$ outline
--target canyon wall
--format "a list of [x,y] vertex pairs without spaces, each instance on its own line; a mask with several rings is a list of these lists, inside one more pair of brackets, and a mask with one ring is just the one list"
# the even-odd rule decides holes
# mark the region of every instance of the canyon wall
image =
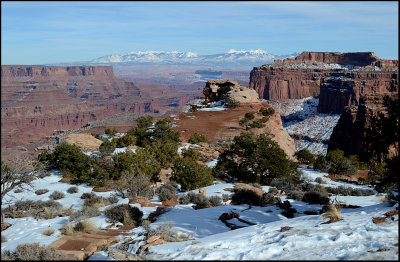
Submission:
[[320,52],[304,52],[295,58],[289,58],[282,60],[277,60],[272,64],[253,68],[250,74],[250,80],[249,87],[255,89],[261,98],[273,101],[285,99],[299,99],[312,96],[315,97],[319,96],[319,102],[318,111],[322,113],[332,113],[339,114],[343,112],[344,107],[353,105],[357,107],[361,95],[378,93],[383,94],[387,94],[398,91],[398,60],[381,60],[372,52],[346,53]]
[[[344,151],[346,155],[359,155],[362,160],[367,157],[366,147],[364,137],[365,139],[365,132],[366,128],[370,127],[370,121],[372,116],[376,116],[380,112],[386,113],[386,109],[383,105],[383,99],[386,94],[372,94],[361,96],[359,106],[350,106],[346,107],[333,131],[329,142],[328,151],[339,149]],[[388,157],[391,157],[398,154],[398,147],[396,148],[391,153]],[[398,98],[398,93],[392,93],[388,95],[392,98],[390,99]]]
[[163,114],[172,108],[180,107],[190,98],[166,86],[154,84],[139,84],[115,78],[112,66],[1,66],[1,134],[2,156],[5,154],[3,149],[26,144],[52,134],[55,129],[75,129],[87,125],[89,121],[100,120],[121,113],[156,113]]

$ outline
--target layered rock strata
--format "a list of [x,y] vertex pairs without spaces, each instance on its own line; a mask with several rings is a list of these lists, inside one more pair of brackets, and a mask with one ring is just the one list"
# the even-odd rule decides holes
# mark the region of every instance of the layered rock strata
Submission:
[[[358,106],[348,106],[341,115],[338,122],[331,135],[328,147],[328,151],[339,149],[344,151],[346,155],[359,155],[361,159],[365,159],[367,156],[365,141],[365,132],[366,128],[370,127],[370,121],[372,116],[376,116],[380,112],[386,113],[386,109],[383,105],[383,99],[386,94],[375,94],[373,95],[365,95],[360,98],[360,102]],[[398,155],[398,148],[393,147],[388,157],[390,158],[395,155]],[[398,97],[398,93],[391,93],[389,96],[393,99]]]
[[318,52],[304,52],[295,58],[289,58],[282,60],[275,60],[274,64],[256,67],[251,71],[249,87],[256,90],[261,98],[273,101],[287,99],[299,99],[309,97],[315,97],[319,96],[319,101],[318,111],[322,113],[330,113],[339,114],[343,111],[344,107],[353,105],[357,106],[361,95],[368,94],[381,94],[394,92],[398,92],[398,60],[381,60],[372,52],[346,53]]
[[91,121],[99,120],[122,113],[158,113],[162,114],[173,108],[179,107],[186,103],[191,97],[183,97],[171,89],[165,86],[152,84],[139,84],[115,78],[112,66],[1,66],[1,134],[2,156],[6,154],[3,149],[38,140],[53,133],[53,130],[59,129],[63,130],[80,128],[87,125]]

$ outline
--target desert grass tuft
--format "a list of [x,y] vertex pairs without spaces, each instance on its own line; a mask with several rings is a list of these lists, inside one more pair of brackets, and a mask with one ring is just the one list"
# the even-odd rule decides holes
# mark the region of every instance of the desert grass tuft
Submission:
[[90,233],[95,233],[99,231],[100,230],[96,224],[86,219],[84,220],[79,222],[75,225],[74,230],[77,231],[92,234]]
[[42,232],[43,235],[50,236],[54,233],[54,229],[50,228],[47,229]]
[[64,225],[60,230],[62,234],[67,235],[72,235],[74,232],[75,231],[73,226],[71,222],[67,221],[69,222],[65,222],[67,223],[65,224]]
[[329,207],[328,211],[322,214],[322,217],[325,219],[329,219],[329,223],[335,222],[340,220],[342,219],[341,216],[340,211],[335,205],[331,204]]

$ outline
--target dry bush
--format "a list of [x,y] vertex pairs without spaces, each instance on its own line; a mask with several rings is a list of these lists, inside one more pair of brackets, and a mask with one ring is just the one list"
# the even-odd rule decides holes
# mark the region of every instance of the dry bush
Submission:
[[[125,224],[125,220],[127,220],[126,223],[132,223],[132,221],[126,219],[129,217],[131,219],[138,225],[141,223],[142,215],[143,217],[143,212],[138,209],[137,207],[133,206],[133,207],[128,204],[121,204],[109,208],[105,210],[105,215],[109,218],[112,223],[115,223],[120,222]],[[127,211],[128,216],[126,214]]]
[[111,204],[109,200],[109,199],[106,198],[101,196],[97,196],[96,194],[92,193],[90,195],[86,197],[84,202],[84,206],[88,206],[95,207],[99,208],[104,206],[109,205]]
[[293,190],[295,191],[289,191],[286,195],[287,198],[289,199],[293,199],[297,201],[302,201],[305,193],[304,192],[297,190]]
[[278,189],[274,187],[270,187],[268,193],[274,194],[278,194]]
[[71,222],[67,221],[61,229],[60,227],[60,232],[65,235],[72,235],[74,232],[74,228]]
[[1,235],[1,243],[7,242],[7,238],[3,235]]
[[61,199],[65,197],[65,194],[59,191],[55,191],[48,197],[53,200],[57,200]]
[[77,232],[81,232],[88,233],[89,234],[98,232],[100,230],[98,226],[94,223],[86,219],[82,221],[80,221],[74,226],[73,230]]
[[240,190],[235,189],[233,194],[232,195],[232,204],[237,205],[243,204],[254,205],[260,205],[260,202],[261,198],[257,193],[252,190],[242,189],[238,189]]
[[157,193],[160,201],[164,201],[172,199],[175,196],[177,188],[177,184],[175,183],[169,182],[164,184],[157,190]]
[[29,200],[25,200],[23,201],[19,201],[15,202],[15,204],[6,208],[2,209],[2,214],[6,218],[10,217],[11,218],[17,218],[22,217],[33,216],[40,212],[44,210],[44,208],[51,208],[57,210],[61,210],[63,206],[59,203],[53,200],[43,201],[39,200],[37,201]]
[[274,205],[278,204],[280,200],[280,199],[273,194],[269,193],[263,193],[263,194],[259,200],[259,203],[257,205],[261,206]]
[[37,195],[41,195],[46,193],[50,191],[47,189],[39,189],[35,191],[36,196]]
[[213,207],[222,205],[222,198],[218,196],[212,196],[208,198],[210,205]]
[[78,187],[74,186],[73,186],[69,188],[68,188],[67,192],[70,194],[78,193]]
[[120,199],[116,196],[114,195],[110,195],[112,196],[108,197],[108,200],[110,204],[114,204],[118,202],[119,200]]
[[101,213],[97,207],[83,206],[81,209],[76,211],[71,214],[69,220],[72,221],[78,221],[86,219],[91,217],[95,217],[100,215]]
[[23,191],[24,190],[17,188],[19,189],[14,190],[14,193],[22,193]]
[[42,246],[38,243],[33,243],[31,244],[21,244],[16,247],[14,251],[6,251],[2,252],[1,258],[5,260],[26,260],[30,261],[34,260],[37,261],[60,260],[65,260],[68,258],[58,250],[44,246]]
[[230,195],[228,194],[222,194],[222,198],[224,202],[226,202],[230,199]]
[[191,198],[189,195],[191,192],[187,194],[185,194],[180,196],[178,200],[180,204],[186,205],[192,203],[190,202]]
[[335,205],[331,204],[326,212],[322,214],[322,217],[325,219],[329,219],[329,222],[335,222],[341,220],[341,216],[340,211]]
[[178,240],[178,236],[176,228],[174,228],[173,223],[169,221],[161,222],[159,223],[155,229],[154,229],[150,227],[150,223],[146,221],[145,226],[146,233],[148,238],[152,236],[159,235],[164,240],[170,242],[175,242]]
[[86,199],[96,197],[96,196],[97,195],[92,192],[88,193],[83,193],[80,198],[82,199]]
[[317,192],[311,191],[313,192],[306,192],[303,197],[302,201],[306,202],[310,204],[318,204],[322,205],[329,204],[329,197],[327,193]]
[[318,183],[318,184],[322,184],[323,180],[321,177],[317,177],[317,179],[316,177],[314,181]]
[[43,235],[50,236],[54,233],[54,229],[50,228],[47,229],[42,232]]

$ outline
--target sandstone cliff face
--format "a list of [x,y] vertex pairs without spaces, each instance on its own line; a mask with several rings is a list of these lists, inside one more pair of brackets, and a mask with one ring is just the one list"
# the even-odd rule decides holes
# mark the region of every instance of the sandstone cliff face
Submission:
[[[375,116],[380,112],[385,112],[386,109],[382,105],[384,94],[376,94],[372,95],[367,95],[361,96],[359,106],[350,106],[346,107],[333,131],[329,142],[328,151],[339,149],[344,151],[346,155],[359,155],[361,159],[366,156],[364,139],[365,137],[365,129],[370,126],[370,117]],[[389,94],[392,99],[398,96],[398,92]],[[396,152],[393,153],[398,155],[398,147]]]
[[295,58],[288,58],[282,61],[276,59],[275,64],[256,67],[251,71],[249,87],[255,89],[261,98],[274,101],[285,99],[299,99],[312,96],[320,98],[318,111],[322,113],[331,113],[340,114],[343,110],[345,106],[358,105],[360,96],[364,94],[389,93],[398,91],[398,60],[382,60],[377,57],[371,52],[349,53],[309,52],[304,52]]
[[2,156],[5,148],[31,142],[52,134],[54,129],[75,129],[87,125],[88,121],[100,120],[121,113],[165,113],[171,108],[171,104],[178,106],[182,105],[190,98],[186,98],[165,86],[150,84],[137,84],[132,82],[121,80],[115,77],[112,66],[1,66],[1,134]]

